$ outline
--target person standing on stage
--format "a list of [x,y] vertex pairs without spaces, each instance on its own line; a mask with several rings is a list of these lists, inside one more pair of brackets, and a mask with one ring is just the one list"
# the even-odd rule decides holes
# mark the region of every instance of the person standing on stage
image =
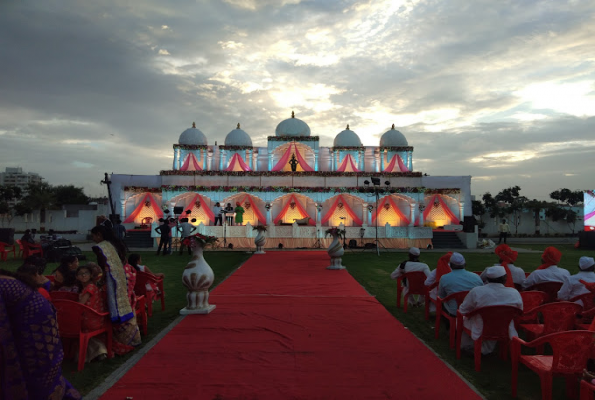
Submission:
[[157,252],[157,255],[159,255],[162,248],[163,248],[163,255],[167,255],[167,254],[171,253],[171,248],[170,239],[171,229],[167,220],[160,219],[159,221],[161,224],[154,230],[160,234],[160,240]]
[[[177,229],[182,232],[181,233],[181,238],[179,255],[182,255],[184,246],[183,242],[185,238],[189,237],[196,229],[193,225],[188,222],[188,218],[183,218],[182,223],[178,225]],[[188,254],[191,255],[192,253],[190,246],[186,246],[187,248]]]
[[234,209],[231,204],[232,203],[227,203],[227,204],[224,210],[226,214],[226,216],[227,224],[231,226],[232,224],[233,226],[233,217]]
[[222,209],[219,202],[218,201],[215,205],[214,209],[213,207],[213,212],[215,216],[215,219],[214,226],[217,226],[217,222],[219,222],[219,225],[222,226]]

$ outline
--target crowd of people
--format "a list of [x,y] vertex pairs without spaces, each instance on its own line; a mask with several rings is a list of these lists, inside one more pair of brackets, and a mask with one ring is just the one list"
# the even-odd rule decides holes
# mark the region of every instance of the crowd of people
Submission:
[[[90,232],[94,243],[93,250],[97,261],[81,265],[77,256],[65,256],[50,275],[45,275],[46,262],[44,258],[33,256],[27,257],[15,273],[0,269],[0,383],[0,399],[20,398],[41,399],[80,399],[80,395],[62,375],[61,365],[64,358],[64,353],[57,323],[56,310],[52,304],[52,292],[70,292],[78,302],[100,313],[108,312],[112,323],[112,349],[116,355],[126,354],[141,344],[141,337],[135,314],[136,300],[135,288],[137,271],[152,274],[148,267],[143,265],[139,254],[130,254],[127,258],[127,249],[123,241],[116,237],[114,230],[102,225],[96,225]],[[85,357],[86,362],[101,361],[107,357],[106,337],[98,336],[90,340]],[[83,329],[94,330],[97,320],[83,318]],[[146,290],[159,291],[155,285]],[[159,278],[164,274],[153,274]]]
[[[420,262],[420,250],[414,247],[409,250],[408,259],[400,264],[391,275],[391,279],[397,279],[407,272],[422,271],[426,276],[425,285],[430,289],[429,294],[432,299],[443,298],[458,292],[468,292],[460,306],[454,299],[443,303],[443,310],[455,318],[458,310],[463,314],[468,314],[477,309],[488,306],[511,306],[523,310],[523,301],[519,290],[531,290],[534,285],[550,282],[557,282],[562,285],[557,294],[558,300],[567,301],[595,290],[595,260],[591,257],[581,257],[578,262],[579,272],[573,275],[567,270],[558,266],[563,254],[554,247],[547,247],[541,256],[541,265],[527,276],[522,268],[513,265],[519,254],[504,243],[494,248],[498,262],[493,266],[488,267],[479,274],[467,270],[465,257],[457,252],[448,252],[438,260],[437,268],[431,271],[427,264]],[[471,339],[475,340],[481,336],[483,325],[480,315],[464,319],[464,324],[471,332]],[[492,353],[496,343],[487,341],[482,343],[482,354]],[[473,341],[465,334],[462,338],[462,348],[472,351]],[[409,303],[413,306],[421,305],[425,299],[421,296],[409,296]],[[512,321],[509,328],[510,337],[518,336]],[[435,311],[432,303],[429,311]],[[575,301],[582,306],[581,300]],[[405,286],[404,293],[408,290]]]

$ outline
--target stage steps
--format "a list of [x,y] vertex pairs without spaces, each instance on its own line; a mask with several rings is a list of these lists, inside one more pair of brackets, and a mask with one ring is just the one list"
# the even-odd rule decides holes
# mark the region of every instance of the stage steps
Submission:
[[455,232],[441,232],[433,231],[433,236],[432,243],[434,249],[461,249],[465,248],[464,244],[459,239]]
[[151,236],[151,232],[148,230],[137,230],[139,231],[131,230],[126,231],[126,237],[124,240],[126,244],[129,248],[152,248],[154,244],[154,240]]

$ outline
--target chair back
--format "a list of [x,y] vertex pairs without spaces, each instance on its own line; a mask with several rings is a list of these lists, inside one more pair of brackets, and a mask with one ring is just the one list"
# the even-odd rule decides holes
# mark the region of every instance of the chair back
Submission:
[[531,310],[541,305],[546,301],[547,295],[545,292],[537,291],[525,291],[520,293],[521,297],[523,301],[523,310]]
[[[105,329],[112,328],[108,320],[109,316],[109,312],[101,313],[89,307],[80,303],[69,300],[59,299],[61,300],[51,300],[57,311],[57,318],[61,337],[78,337],[82,333],[91,330]],[[93,327],[91,328],[84,328],[86,327]]]
[[57,300],[68,300],[76,302],[80,301],[79,300],[79,295],[78,293],[59,291],[51,291],[50,293],[50,297],[52,301]]
[[555,374],[573,374],[582,373],[583,369],[587,367],[588,360],[591,356],[595,338],[594,334],[590,331],[579,330],[575,331],[569,331],[553,333],[542,337],[538,340],[549,343],[553,351],[552,372]]
[[460,291],[462,292],[457,292],[453,293],[442,299],[441,300],[442,303],[448,302],[452,300],[455,300],[457,304],[457,308],[460,306],[469,292],[470,291]]
[[529,313],[539,313],[542,315],[544,328],[542,335],[547,335],[553,333],[571,330],[573,329],[577,314],[582,310],[581,306],[575,303],[567,302],[557,302],[544,304],[528,312]]
[[14,241],[18,244],[20,251],[23,251],[24,250],[23,245],[20,239],[18,239]]
[[589,310],[595,307],[595,293],[593,293],[589,292],[581,295],[576,296],[569,300],[571,302],[576,302],[580,300],[582,302],[583,306],[583,310]]
[[527,291],[541,291],[546,293],[547,297],[544,303],[549,303],[555,301],[557,298],[557,294],[563,284],[562,282],[545,282],[541,283],[538,283],[527,289]]
[[403,274],[401,278],[407,279],[407,285],[410,296],[411,294],[424,295],[426,292],[426,287],[424,283],[427,277],[424,272],[420,271],[414,271]]
[[523,311],[519,308],[513,306],[499,305],[479,308],[466,315],[467,317],[471,317],[475,315],[480,315],[482,319],[483,323],[482,340],[509,340],[509,326],[511,321],[516,317],[521,315]]

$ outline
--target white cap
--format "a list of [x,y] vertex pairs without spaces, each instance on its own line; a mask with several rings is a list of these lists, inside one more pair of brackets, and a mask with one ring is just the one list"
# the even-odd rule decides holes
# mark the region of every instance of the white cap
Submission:
[[497,266],[488,267],[486,271],[486,277],[492,279],[500,278],[501,277],[505,275],[506,275],[506,271],[504,267],[499,265]]
[[453,252],[450,258],[450,262],[448,262],[452,265],[455,265],[460,266],[465,265],[465,258],[461,254],[457,252]]
[[420,254],[420,252],[419,248],[415,247],[411,247],[409,250],[409,254],[416,256],[419,256]]
[[595,265],[595,261],[593,257],[588,257],[584,256],[579,259],[579,267],[581,270],[585,270]]

